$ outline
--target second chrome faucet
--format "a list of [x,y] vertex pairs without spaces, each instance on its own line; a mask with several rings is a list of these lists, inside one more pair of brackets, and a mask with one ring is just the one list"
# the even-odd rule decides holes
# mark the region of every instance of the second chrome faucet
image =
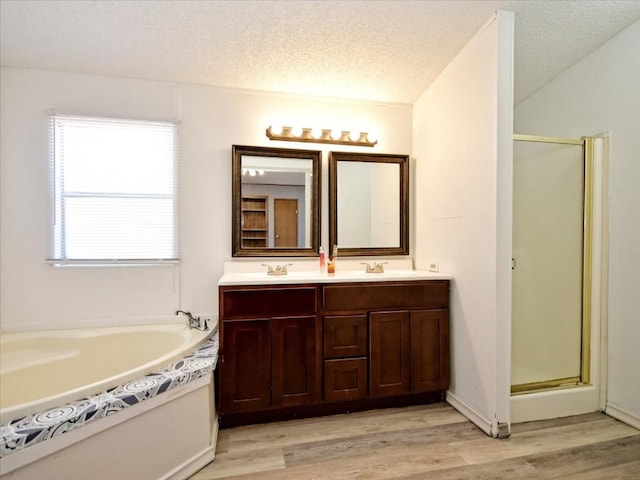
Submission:
[[366,265],[365,272],[366,273],[384,273],[384,269],[383,265],[389,262],[379,262],[381,263],[374,262],[373,265],[369,265],[371,264],[364,262],[360,262],[364,265]]

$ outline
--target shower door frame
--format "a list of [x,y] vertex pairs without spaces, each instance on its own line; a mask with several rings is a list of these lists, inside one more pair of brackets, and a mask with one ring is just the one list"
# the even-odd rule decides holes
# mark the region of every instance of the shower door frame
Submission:
[[592,307],[593,257],[593,224],[594,162],[593,153],[594,137],[582,137],[578,139],[518,134],[513,134],[513,141],[546,143],[582,146],[583,170],[583,243],[582,266],[582,309],[580,375],[575,377],[555,379],[515,385],[511,385],[511,394],[515,395],[550,389],[577,387],[591,384],[591,363]]

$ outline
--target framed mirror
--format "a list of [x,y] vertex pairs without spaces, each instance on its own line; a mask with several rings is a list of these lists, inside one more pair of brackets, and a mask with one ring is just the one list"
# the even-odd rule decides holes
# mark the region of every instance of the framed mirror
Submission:
[[334,245],[339,245],[339,255],[357,256],[362,255],[409,255],[409,155],[399,155],[330,152],[329,157],[329,222],[330,252]]
[[314,256],[318,253],[320,230],[321,151],[232,145],[232,257],[290,256]]

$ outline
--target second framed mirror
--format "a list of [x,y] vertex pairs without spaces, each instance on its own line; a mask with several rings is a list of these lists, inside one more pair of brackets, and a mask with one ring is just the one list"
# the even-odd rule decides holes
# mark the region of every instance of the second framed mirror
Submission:
[[330,248],[338,244],[340,255],[354,256],[377,255],[409,255],[409,155],[351,153],[345,152],[329,152],[329,226]]

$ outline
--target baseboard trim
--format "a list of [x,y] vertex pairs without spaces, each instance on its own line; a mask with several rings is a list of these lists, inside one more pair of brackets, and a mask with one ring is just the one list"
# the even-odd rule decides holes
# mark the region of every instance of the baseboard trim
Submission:
[[604,412],[608,415],[629,425],[635,428],[640,430],[640,416],[634,414],[626,410],[611,404],[612,403],[607,403]]
[[446,397],[446,402],[468,419],[489,436],[492,436],[492,422],[483,416],[453,393],[447,390]]

